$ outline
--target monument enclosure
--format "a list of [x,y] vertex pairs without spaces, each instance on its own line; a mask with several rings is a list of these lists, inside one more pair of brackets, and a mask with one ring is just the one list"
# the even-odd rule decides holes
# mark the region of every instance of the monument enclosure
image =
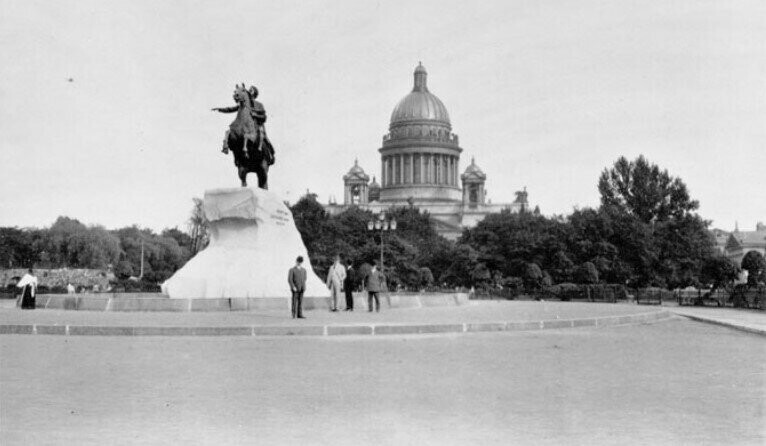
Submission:
[[290,291],[287,281],[288,269],[294,265],[297,255],[305,259],[303,265],[308,270],[305,296],[326,296],[327,290],[323,283],[313,272],[305,246],[288,207],[274,194],[265,189],[244,187],[207,190],[204,197],[204,212],[210,224],[210,242],[207,248],[199,253],[162,285],[162,291],[171,298],[259,298],[290,297]]

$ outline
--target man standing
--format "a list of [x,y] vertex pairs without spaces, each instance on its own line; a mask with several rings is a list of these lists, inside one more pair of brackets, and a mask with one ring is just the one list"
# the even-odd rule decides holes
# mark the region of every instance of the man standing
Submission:
[[353,292],[355,285],[355,273],[350,259],[347,262],[346,274],[346,278],[343,285],[345,294],[346,303],[346,307],[345,311],[353,311],[354,304],[353,299]]
[[336,312],[338,311],[338,303],[343,287],[344,282],[346,278],[346,271],[340,260],[340,256],[336,254],[335,261],[328,272],[327,281],[327,285],[332,294],[332,304],[331,311]]
[[298,256],[296,260],[296,265],[288,271],[288,282],[290,286],[292,294],[292,304],[291,308],[292,314],[292,318],[305,318],[302,314],[302,299],[305,288],[307,274],[306,270],[302,267],[303,260],[303,256]]
[[382,274],[378,269],[378,262],[376,261],[369,273],[366,276],[364,280],[364,285],[368,292],[368,311],[373,312],[373,297],[376,305],[376,312],[380,312],[379,292],[383,290],[384,278]]

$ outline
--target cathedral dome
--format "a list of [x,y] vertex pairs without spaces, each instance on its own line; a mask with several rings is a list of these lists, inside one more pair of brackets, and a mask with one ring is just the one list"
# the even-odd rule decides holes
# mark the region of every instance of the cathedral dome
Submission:
[[450,119],[446,108],[440,99],[428,91],[427,84],[427,73],[425,67],[419,64],[414,73],[414,86],[412,91],[402,99],[397,104],[392,113],[390,122],[391,128],[420,121],[434,121],[450,127]]

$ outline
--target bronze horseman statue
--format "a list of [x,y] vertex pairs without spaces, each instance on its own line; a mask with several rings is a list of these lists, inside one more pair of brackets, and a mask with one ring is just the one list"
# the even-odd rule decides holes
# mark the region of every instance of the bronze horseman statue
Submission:
[[266,134],[264,125],[266,120],[266,114],[263,105],[257,101],[258,91],[253,85],[247,90],[244,83],[236,86],[233,96],[236,106],[215,108],[211,110],[223,113],[237,113],[235,120],[231,123],[223,141],[223,153],[227,154],[231,150],[234,157],[234,163],[237,168],[242,187],[247,187],[246,177],[249,172],[255,172],[258,177],[258,188],[268,189],[268,174],[269,166],[273,165],[275,161],[274,149]]

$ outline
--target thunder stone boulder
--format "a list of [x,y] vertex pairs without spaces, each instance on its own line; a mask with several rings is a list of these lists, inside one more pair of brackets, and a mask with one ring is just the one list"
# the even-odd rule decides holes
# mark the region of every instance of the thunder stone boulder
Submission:
[[288,269],[295,265],[296,256],[304,256],[303,266],[308,272],[305,296],[320,297],[327,296],[328,290],[312,269],[307,252],[289,209],[274,193],[258,188],[225,188],[205,191],[204,204],[205,214],[210,223],[210,242],[207,248],[200,252],[162,285],[163,292],[171,298],[259,298],[290,297],[290,290],[287,281]]

